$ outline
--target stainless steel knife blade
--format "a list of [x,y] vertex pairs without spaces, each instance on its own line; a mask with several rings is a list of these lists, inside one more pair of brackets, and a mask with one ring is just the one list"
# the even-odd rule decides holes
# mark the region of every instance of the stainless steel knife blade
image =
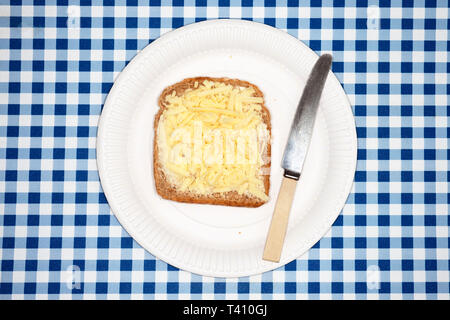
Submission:
[[317,111],[321,95],[331,66],[332,58],[331,54],[323,54],[317,61],[312,69],[303,92],[294,117],[282,161],[282,166],[285,170],[284,176],[298,180],[302,170],[311,139],[312,135]]

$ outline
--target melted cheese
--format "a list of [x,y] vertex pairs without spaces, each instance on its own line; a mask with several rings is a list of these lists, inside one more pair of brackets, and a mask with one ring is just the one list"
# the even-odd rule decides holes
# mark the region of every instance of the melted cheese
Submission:
[[169,181],[183,191],[204,194],[233,191],[254,196],[265,201],[269,200],[265,190],[263,175],[261,168],[265,163],[264,156],[270,135],[261,115],[263,98],[254,96],[255,90],[250,87],[236,87],[219,82],[205,81],[201,83],[196,82],[193,88],[186,90],[183,95],[177,96],[175,91],[165,97],[166,108],[160,118],[157,135],[161,164]]

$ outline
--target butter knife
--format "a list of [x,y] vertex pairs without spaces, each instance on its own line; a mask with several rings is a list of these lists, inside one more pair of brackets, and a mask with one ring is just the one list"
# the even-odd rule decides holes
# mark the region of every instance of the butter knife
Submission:
[[331,54],[323,54],[317,61],[313,67],[303,92],[294,117],[287,143],[285,148],[281,166],[284,170],[284,174],[268,233],[263,255],[264,260],[275,262],[279,262],[283,246],[287,228],[290,211],[297,184],[301,174],[310,143],[320,99],[331,66],[332,58]]

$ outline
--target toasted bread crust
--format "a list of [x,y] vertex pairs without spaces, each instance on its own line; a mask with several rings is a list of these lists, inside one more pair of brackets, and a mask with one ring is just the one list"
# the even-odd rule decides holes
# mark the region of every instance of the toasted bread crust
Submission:
[[[256,197],[250,196],[233,191],[221,193],[214,193],[206,195],[197,194],[190,192],[181,191],[167,180],[158,157],[157,131],[160,118],[166,108],[165,101],[165,97],[170,94],[175,90],[177,95],[181,95],[186,89],[193,88],[196,82],[201,83],[206,80],[217,82],[221,82],[235,86],[252,87],[255,91],[254,97],[264,97],[258,87],[246,81],[237,79],[202,77],[196,77],[194,78],[188,78],[181,81],[164,89],[159,98],[158,103],[160,108],[155,116],[154,123],[153,160],[153,167],[156,191],[162,198],[179,202],[243,207],[258,207],[267,202]],[[271,131],[270,114],[264,103],[262,106],[262,117],[269,133],[269,137],[271,137]],[[271,139],[269,138],[266,150],[266,156],[269,160],[263,167],[265,171],[270,172],[271,160],[270,162],[271,152]],[[264,180],[265,192],[268,196],[270,187],[270,174],[263,176]]]

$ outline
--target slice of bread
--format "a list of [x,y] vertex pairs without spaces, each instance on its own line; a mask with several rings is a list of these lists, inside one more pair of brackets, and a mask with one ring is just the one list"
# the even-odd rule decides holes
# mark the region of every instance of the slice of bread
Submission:
[[[271,128],[270,114],[264,103],[264,96],[260,89],[255,85],[243,80],[224,78],[197,77],[185,79],[164,89],[159,98],[158,103],[160,108],[154,119],[153,166],[156,191],[162,198],[179,202],[244,207],[258,207],[267,202],[270,185]],[[175,171],[179,173],[174,173],[170,170],[165,150],[170,150],[168,139],[167,123],[170,113],[164,114],[173,108],[183,108],[178,110],[192,110],[193,116],[186,118],[202,117],[199,105],[193,97],[191,105],[186,107],[170,102],[178,97],[183,100],[189,93],[194,94],[198,89],[226,87],[229,93],[231,85],[233,92],[239,92],[233,96],[232,92],[228,97],[224,93],[214,97],[220,100],[224,105],[228,100],[228,107],[219,104],[217,108],[201,108],[213,119],[211,123],[220,130],[227,114],[235,111],[227,111],[233,100],[236,108],[237,97],[243,90],[249,98],[244,101],[258,101],[250,106],[244,104],[244,102],[239,102],[240,116],[236,122],[243,123],[248,120],[243,117],[248,114],[253,116],[254,125],[264,129],[264,139],[258,136],[257,145],[261,161],[245,166],[241,171],[238,164],[229,169],[222,164],[210,166],[204,163],[197,164],[194,171],[192,162],[188,161]],[[222,188],[217,187],[200,172],[208,173],[209,167],[213,168],[213,176],[221,181],[239,180],[240,186],[229,184]],[[245,159],[251,157],[251,152],[249,151]],[[228,172],[232,172],[229,176],[225,176]],[[177,128],[178,123],[172,124]],[[237,171],[243,173],[235,175]],[[250,173],[246,177],[244,172]],[[208,103],[213,103],[211,99]],[[236,150],[240,147],[236,145]]]

